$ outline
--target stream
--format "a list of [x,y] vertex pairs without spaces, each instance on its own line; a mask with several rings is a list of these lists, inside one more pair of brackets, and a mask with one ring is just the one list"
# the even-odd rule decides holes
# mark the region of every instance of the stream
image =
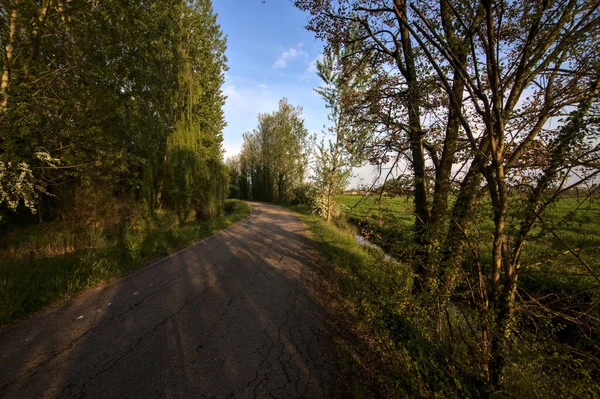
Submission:
[[362,235],[358,234],[356,234],[356,239],[359,244],[359,245],[368,247],[373,248],[380,252],[384,254],[384,259],[387,261],[392,261],[396,262],[398,261],[385,252],[382,248],[366,239]]

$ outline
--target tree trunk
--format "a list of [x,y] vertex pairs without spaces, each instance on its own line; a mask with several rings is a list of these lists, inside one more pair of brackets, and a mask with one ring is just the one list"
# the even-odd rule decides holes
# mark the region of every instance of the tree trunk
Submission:
[[329,189],[327,199],[327,210],[326,221],[329,222],[331,221],[331,192]]
[[[48,14],[50,4],[43,0],[41,6],[38,16],[37,21],[31,34],[32,38],[32,42],[31,49],[28,62],[26,64],[24,70],[24,78],[27,79],[33,67],[34,63],[38,56],[41,43],[41,39],[43,36],[43,30]],[[58,10],[61,15],[63,11],[62,5],[59,4]],[[64,14],[61,18],[64,23]]]
[[6,109],[8,102],[8,93],[10,84],[12,61],[13,61],[14,41],[16,33],[17,6],[18,2],[15,2],[10,14],[9,33],[7,41],[4,47],[4,53],[5,57],[0,85],[0,91],[2,98],[0,101],[0,112]]
[[[425,157],[424,153],[423,138],[424,134],[421,127],[420,118],[420,113],[417,105],[419,96],[416,81],[413,81],[408,84],[410,86],[408,95],[407,104],[409,111],[409,132],[411,151],[411,157],[414,179],[414,199],[416,243],[425,251],[422,255],[426,254],[426,246],[428,245],[427,232],[426,228],[429,222],[430,216],[429,217],[428,198],[426,184]],[[422,270],[421,274],[426,277],[430,275],[429,271]]]
[[[460,121],[458,112],[451,106],[449,110],[443,149],[436,175],[433,202],[431,209],[430,224],[428,228],[428,235],[431,243],[435,244],[442,240],[444,229],[447,223],[449,214],[448,209],[448,199],[451,192],[451,179],[452,167],[455,161],[455,156],[460,128]],[[465,82],[458,70],[454,68],[454,80],[452,91],[458,102],[462,102],[462,100]],[[426,268],[434,270],[437,269],[442,257],[439,251],[430,250],[428,256]],[[467,57],[466,54],[459,54],[461,65],[465,65]],[[471,198],[465,198],[465,205],[469,205],[471,201],[472,195]],[[466,209],[458,212],[466,214]],[[462,219],[464,215],[456,215]]]
[[431,271],[425,268],[428,244],[427,233],[427,226],[430,218],[427,198],[425,160],[423,141],[424,133],[421,126],[420,113],[420,96],[416,71],[415,58],[408,29],[407,8],[406,0],[394,0],[395,11],[399,22],[403,60],[397,59],[400,68],[403,72],[408,88],[405,104],[408,111],[408,123],[411,158],[414,180],[415,240],[418,249],[415,259],[415,271],[419,280],[416,285],[417,289],[423,288],[423,283],[431,277]]
[[335,182],[338,174],[339,159],[340,153],[339,149],[341,144],[342,134],[338,121],[336,124],[336,141],[334,149],[332,156],[332,165],[331,167],[328,185],[327,222],[331,222],[331,211],[332,207],[334,190],[336,186]]
[[514,291],[516,282],[514,269],[508,259],[508,246],[506,234],[506,219],[508,208],[508,197],[502,168],[500,164],[498,180],[498,197],[494,209],[495,215],[494,219],[495,225],[492,252],[492,273],[490,299],[496,322],[495,329],[491,342],[491,356],[490,373],[492,386],[497,389],[502,388],[505,366],[505,360],[507,349],[507,340],[509,336],[509,327],[514,299]]
[[454,290],[455,283],[462,260],[467,238],[463,236],[468,218],[471,214],[474,205],[478,198],[482,177],[480,172],[478,163],[473,163],[469,169],[461,184],[460,190],[453,208],[449,226],[443,247],[443,251],[441,265],[441,287],[439,295],[441,301],[447,301]]
[[283,195],[284,189],[283,191],[284,179],[284,175],[283,173],[279,173],[278,191],[279,201],[280,204],[283,203]]

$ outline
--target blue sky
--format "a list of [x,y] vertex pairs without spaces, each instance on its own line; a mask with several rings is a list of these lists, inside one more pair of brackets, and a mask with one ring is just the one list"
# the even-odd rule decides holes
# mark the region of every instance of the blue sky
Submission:
[[327,113],[324,102],[313,89],[321,84],[315,73],[314,62],[322,55],[323,43],[315,39],[313,34],[304,28],[309,16],[294,7],[290,0],[270,0],[264,3],[260,0],[213,0],[213,5],[223,32],[227,35],[227,54],[229,69],[223,89],[228,98],[225,107],[225,115],[227,126],[224,130],[224,141],[225,157],[238,153],[242,142],[242,134],[256,127],[258,113],[276,111],[279,99],[286,97],[291,104],[302,106],[306,126],[311,134],[320,132],[327,121]]
[[[302,106],[305,125],[311,134],[317,134],[321,140],[324,125],[328,124],[327,113],[324,101],[313,89],[321,85],[321,80],[316,74],[315,61],[321,57],[324,45],[321,41],[315,39],[314,34],[305,29],[309,15],[295,8],[290,0],[234,0],[213,0],[213,7],[218,16],[218,22],[227,38],[227,55],[229,69],[223,89],[228,98],[224,109],[227,125],[224,130],[224,143],[225,157],[238,154],[243,141],[242,134],[256,127],[258,114],[276,110],[280,99],[284,97],[293,105]],[[367,165],[353,170],[354,175],[350,182],[351,187],[364,183],[371,184],[375,177],[374,167]]]

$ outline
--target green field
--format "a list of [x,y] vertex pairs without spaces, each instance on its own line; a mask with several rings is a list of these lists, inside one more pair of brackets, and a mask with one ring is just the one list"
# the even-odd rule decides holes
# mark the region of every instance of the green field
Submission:
[[[587,263],[594,264],[596,271],[600,271],[600,198],[580,200],[575,198],[562,198],[549,207],[542,217],[544,223],[539,222],[530,234],[523,257],[524,265],[542,263],[534,267],[538,269],[560,263],[562,267],[559,274],[569,274],[570,265],[580,269],[583,263],[569,251],[572,250]],[[384,219],[386,225],[392,223],[391,229],[410,228],[414,222],[412,197],[380,197],[376,195],[365,197],[358,195],[344,195],[337,198],[346,217],[353,222],[368,221],[375,226],[380,218]],[[482,247],[482,251],[486,252],[484,242],[488,239],[493,225],[490,207],[485,207],[476,216],[470,234]],[[520,203],[515,202],[512,211],[515,215],[521,210]],[[509,233],[513,233],[518,226],[510,226]],[[394,250],[401,251],[401,247]]]
[[[598,294],[594,289],[598,284],[600,273],[600,198],[583,199],[564,197],[549,206],[542,216],[543,223],[539,221],[530,233],[521,257],[521,270],[520,287],[530,292],[552,296],[567,297],[588,291],[590,294],[584,294],[586,305],[576,305],[582,308],[593,303]],[[359,227],[359,232],[394,257],[402,261],[410,261],[412,255],[411,228],[414,222],[412,211],[412,199],[383,197],[381,199],[376,195],[369,197],[345,195],[338,198],[347,220]],[[491,235],[493,224],[490,206],[482,206],[475,214],[467,233],[470,239],[472,248],[478,252],[483,266],[491,259]],[[520,220],[518,214],[521,210],[522,203],[513,198],[511,214],[515,216],[514,220]],[[515,236],[519,224],[509,224],[508,231],[510,235]]]
[[381,215],[391,215],[410,226],[413,222],[412,209],[412,198],[408,197],[380,197],[376,194],[364,197],[359,195],[347,195],[339,196],[337,199],[341,206],[343,212],[348,216],[357,218],[364,217],[378,218],[381,211]]

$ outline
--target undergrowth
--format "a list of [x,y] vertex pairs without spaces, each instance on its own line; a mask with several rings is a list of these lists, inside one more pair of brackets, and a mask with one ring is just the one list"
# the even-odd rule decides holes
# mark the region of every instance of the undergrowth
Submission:
[[[292,207],[308,228],[321,260],[318,270],[331,288],[331,299],[325,306],[333,322],[333,344],[346,389],[345,395],[357,398],[395,398],[410,397],[443,398],[495,397],[499,398],[598,397],[599,388],[592,363],[582,363],[570,354],[568,346],[560,343],[550,334],[530,333],[524,328],[515,338],[507,368],[507,382],[504,392],[487,392],[473,356],[468,349],[478,345],[471,335],[460,333],[464,342],[446,342],[447,331],[440,331],[430,306],[434,298],[417,297],[411,293],[413,276],[408,264],[384,257],[383,252],[377,248],[360,245],[356,239],[357,228],[344,219],[336,220],[334,224],[329,224],[315,215],[305,206]],[[469,327],[465,320],[475,321],[475,315],[469,307],[458,300],[449,305],[444,317],[448,317],[454,327],[464,332]]]
[[[2,257],[0,261],[0,325],[25,317],[35,311],[72,295],[86,288],[125,274],[155,259],[169,254],[211,235],[246,217],[252,210],[247,203],[236,200],[227,200],[225,206],[226,214],[208,221],[196,221],[180,225],[176,224],[172,215],[164,214],[145,220],[141,223],[122,222],[114,232],[90,231],[78,227],[71,229],[66,225],[53,224],[54,230],[50,230],[47,225],[33,226],[18,236],[28,240],[21,247],[33,247],[38,243],[55,243],[56,253],[44,257],[39,254],[15,260]],[[93,245],[87,246],[89,237],[94,237]],[[10,251],[4,239],[5,254]],[[13,254],[26,252],[18,249],[12,251]],[[61,239],[70,241],[61,245]],[[76,238],[79,231],[83,238]]]

